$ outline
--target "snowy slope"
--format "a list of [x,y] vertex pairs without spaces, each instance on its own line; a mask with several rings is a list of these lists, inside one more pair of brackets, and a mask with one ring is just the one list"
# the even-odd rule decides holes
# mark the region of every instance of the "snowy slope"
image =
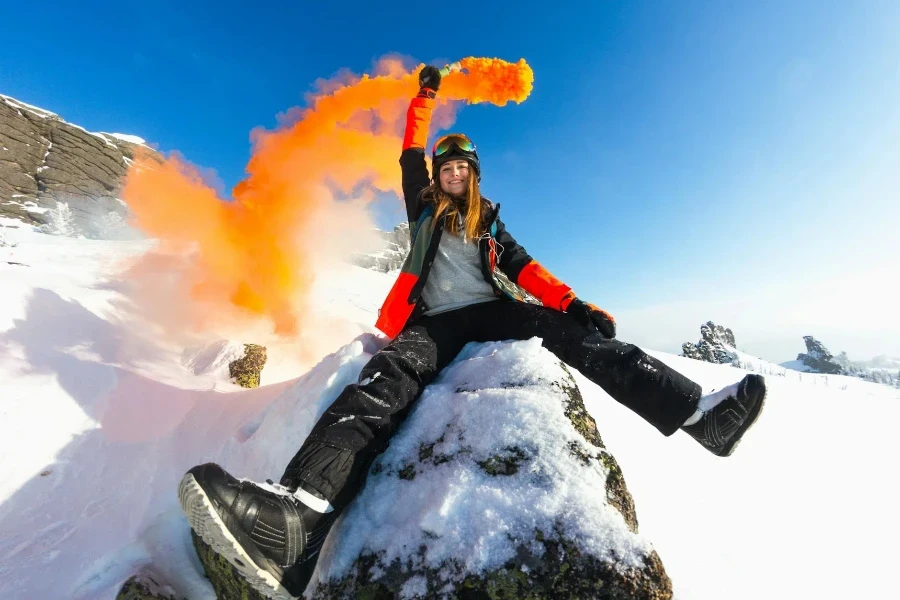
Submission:
[[[7,229],[3,237],[17,246],[0,247],[0,598],[113,599],[124,580],[148,564],[182,596],[202,600],[214,597],[191,548],[186,522],[178,509],[174,490],[183,471],[196,463],[214,460],[240,476],[276,479],[318,416],[383,343],[370,326],[392,277],[353,267],[320,282],[316,291],[322,308],[320,347],[302,349],[287,343],[271,345],[262,388],[243,391],[225,380],[221,366],[233,346],[218,339],[195,347],[175,344],[138,319],[114,277],[120,265],[150,248],[150,243],[72,240]],[[892,588],[893,548],[900,532],[893,481],[894,424],[900,415],[900,391],[856,380],[797,373],[745,356],[747,370],[773,369],[767,411],[734,456],[724,460],[709,455],[684,433],[666,439],[576,373],[583,395],[604,440],[621,465],[636,504],[641,533],[658,549],[680,599],[886,597]],[[650,352],[708,387],[740,378],[744,370]]]

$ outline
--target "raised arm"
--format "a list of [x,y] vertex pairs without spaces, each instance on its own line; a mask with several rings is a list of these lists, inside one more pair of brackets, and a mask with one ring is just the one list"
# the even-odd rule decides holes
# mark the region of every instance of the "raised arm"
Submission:
[[423,189],[431,184],[425,159],[428,132],[435,101],[436,92],[440,85],[441,75],[437,67],[427,66],[420,71],[419,77],[420,89],[417,95],[409,104],[400,162],[402,174],[402,186],[408,217],[411,223],[417,220],[423,207],[420,196]]

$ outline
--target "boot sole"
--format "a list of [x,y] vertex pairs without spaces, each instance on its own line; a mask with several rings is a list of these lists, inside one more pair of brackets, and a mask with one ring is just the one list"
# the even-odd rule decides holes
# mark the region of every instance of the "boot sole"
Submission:
[[302,596],[295,596],[289,592],[280,584],[279,580],[268,571],[259,567],[227,528],[203,489],[191,473],[187,473],[180,482],[178,491],[179,501],[191,527],[213,550],[227,560],[257,592],[272,600],[295,600]]
[[733,437],[733,441],[729,442],[717,456],[728,457],[734,452],[742,440],[747,431],[756,423],[763,409],[768,391],[764,378],[760,375],[756,375],[758,383],[762,388],[762,395],[753,413],[749,415],[745,422],[738,430]]

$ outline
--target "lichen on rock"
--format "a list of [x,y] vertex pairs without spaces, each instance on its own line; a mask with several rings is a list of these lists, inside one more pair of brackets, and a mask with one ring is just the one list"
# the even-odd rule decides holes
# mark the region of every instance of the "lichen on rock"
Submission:
[[177,596],[152,573],[141,573],[130,578],[125,582],[116,597],[116,600],[184,600]]
[[622,471],[614,457],[606,448],[597,429],[595,421],[586,410],[582,397],[575,381],[565,364],[560,363],[560,367],[566,373],[566,378],[558,384],[565,393],[567,398],[565,413],[578,433],[590,444],[601,450],[592,455],[585,451],[576,443],[571,444],[570,450],[584,462],[589,463],[591,459],[600,461],[608,471],[606,482],[607,497],[609,501],[622,515],[631,530],[637,534],[638,524],[633,498],[628,491]]
[[267,358],[266,348],[255,344],[245,344],[245,353],[242,358],[229,363],[229,374],[233,381],[242,387],[249,388],[254,388],[260,386],[260,381],[261,373],[265,365]]
[[212,585],[219,600],[267,600],[267,598],[251,587],[235,568],[224,558],[218,554],[195,533],[191,531],[193,544],[207,577]]
[[[536,530],[529,544],[522,544],[514,559],[499,568],[478,574],[470,573],[461,561],[450,560],[437,567],[418,567],[428,547],[422,545],[415,554],[419,560],[394,560],[386,565],[379,554],[367,553],[360,556],[347,577],[316,586],[311,595],[312,600],[351,599],[390,600],[398,597],[398,590],[407,589],[409,598],[445,598],[449,600],[580,600],[589,598],[607,600],[669,600],[672,596],[671,584],[657,552],[649,553],[643,566],[625,568],[614,560],[602,560],[587,553],[557,528],[551,536]],[[415,593],[410,588],[410,581],[415,581]]]

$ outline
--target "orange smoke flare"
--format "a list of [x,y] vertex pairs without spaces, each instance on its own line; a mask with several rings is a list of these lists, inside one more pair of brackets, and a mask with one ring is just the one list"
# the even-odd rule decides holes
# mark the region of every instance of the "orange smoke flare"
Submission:
[[[338,200],[335,190],[347,196],[362,185],[371,190],[401,194],[398,160],[407,103],[417,90],[417,74],[422,65],[408,72],[396,59],[381,60],[374,76],[365,75],[348,84],[322,83],[323,92],[311,98],[310,108],[291,111],[292,122],[279,130],[252,132],[253,154],[246,168],[248,176],[233,189],[233,202],[222,201],[192,166],[174,156],[161,163],[139,157],[127,174],[122,196],[131,209],[136,227],[167,245],[193,248],[191,269],[184,274],[193,301],[202,303],[207,320],[235,309],[272,320],[276,334],[296,335],[301,321],[301,299],[313,282],[315,261],[301,241],[316,230],[316,215]],[[465,72],[452,72],[443,79],[435,120],[444,127],[452,122],[455,102],[504,104],[524,101],[532,90],[533,72],[524,60],[512,63],[496,59],[470,57],[460,61]],[[331,231],[332,236],[342,236],[342,231]]]
[[498,59],[469,57],[460,61],[461,68],[469,73],[452,72],[442,80],[440,90],[442,96],[456,100],[463,100],[473,103],[488,102],[502,107],[510,101],[521,103],[530,95],[533,87],[533,72],[523,59],[514,64]]

